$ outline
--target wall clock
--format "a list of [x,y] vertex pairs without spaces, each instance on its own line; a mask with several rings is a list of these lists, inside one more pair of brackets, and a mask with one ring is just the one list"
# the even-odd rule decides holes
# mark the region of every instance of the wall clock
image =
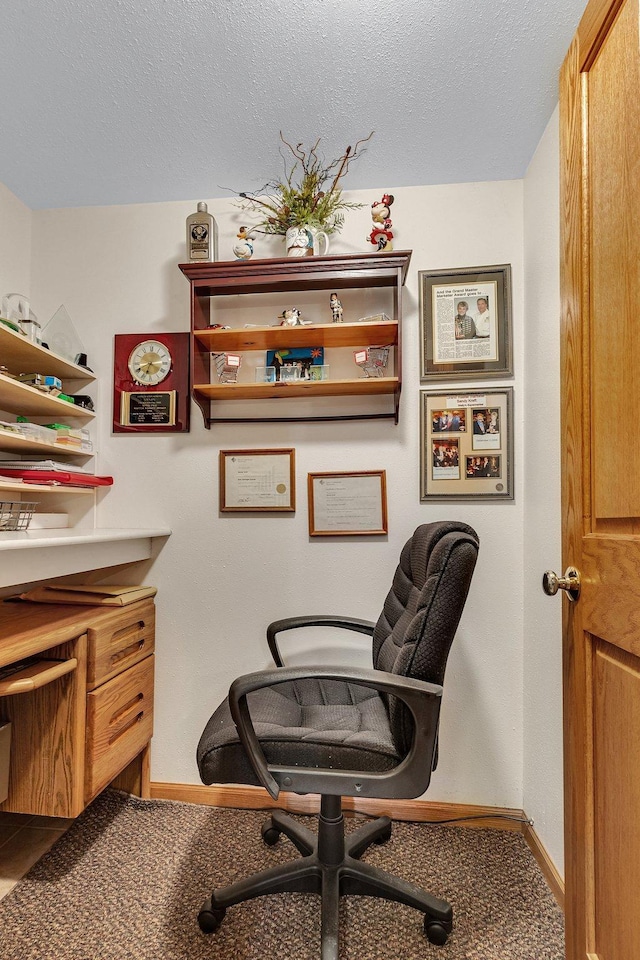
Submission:
[[161,383],[169,374],[173,365],[173,359],[170,349],[164,344],[156,340],[147,340],[136,345],[131,352],[128,362],[128,368],[133,379],[138,383],[144,386],[151,386]]
[[190,403],[189,388],[189,332],[180,333],[128,334],[115,335],[114,342],[113,432],[157,432],[188,432]]

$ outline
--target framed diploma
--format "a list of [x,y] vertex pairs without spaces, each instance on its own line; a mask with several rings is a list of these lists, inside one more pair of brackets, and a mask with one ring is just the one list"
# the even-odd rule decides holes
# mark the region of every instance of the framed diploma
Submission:
[[220,512],[295,512],[295,449],[285,449],[245,450],[221,450],[219,456],[219,466]]
[[388,533],[386,490],[386,472],[382,470],[333,473],[309,473],[308,479],[309,535],[316,536],[384,535]]

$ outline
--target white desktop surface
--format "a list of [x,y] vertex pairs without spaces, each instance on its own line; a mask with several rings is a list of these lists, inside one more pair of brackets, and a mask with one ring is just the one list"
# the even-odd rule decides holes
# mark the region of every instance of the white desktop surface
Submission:
[[171,528],[158,527],[154,528],[105,528],[77,531],[73,529],[45,529],[0,533],[0,588],[52,578],[113,565],[148,559],[152,556],[152,542],[154,538],[167,538],[171,533]]

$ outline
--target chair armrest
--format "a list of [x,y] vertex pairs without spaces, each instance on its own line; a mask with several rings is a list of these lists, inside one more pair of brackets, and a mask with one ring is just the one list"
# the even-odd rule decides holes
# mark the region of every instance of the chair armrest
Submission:
[[348,617],[325,615],[292,617],[272,622],[267,629],[267,641],[273,659],[277,667],[283,667],[284,663],[279,651],[276,639],[276,635],[287,630],[311,626],[329,626],[347,629],[365,634],[372,637],[375,626],[374,622]]
[[[291,668],[279,667],[242,676],[232,683],[229,693],[230,708],[241,741],[256,774],[273,799],[277,799],[281,787],[300,793],[318,792],[354,796],[381,796],[388,798],[419,796],[428,786],[437,735],[442,686],[369,668],[303,666]],[[381,773],[268,765],[250,717],[246,696],[253,691],[283,683],[299,681],[306,679],[333,680],[355,683],[394,696],[403,701],[411,713],[414,721],[413,741],[406,757],[393,769]],[[379,793],[382,784],[385,791]]]

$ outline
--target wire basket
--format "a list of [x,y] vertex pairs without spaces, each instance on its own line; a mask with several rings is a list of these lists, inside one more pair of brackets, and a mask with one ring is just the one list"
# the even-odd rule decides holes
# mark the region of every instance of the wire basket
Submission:
[[25,530],[29,527],[37,502],[19,501],[0,501],[0,532]]

